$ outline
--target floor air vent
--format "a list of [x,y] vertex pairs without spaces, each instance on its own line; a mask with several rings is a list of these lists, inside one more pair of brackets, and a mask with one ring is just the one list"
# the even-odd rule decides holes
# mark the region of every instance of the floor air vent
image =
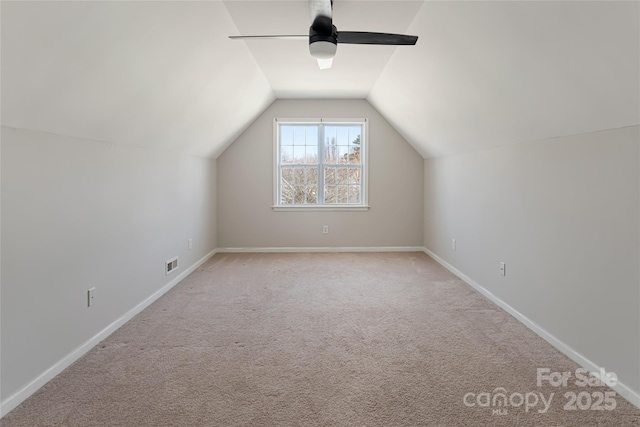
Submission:
[[165,274],[168,275],[176,269],[177,269],[178,265],[178,257],[175,257],[165,262]]

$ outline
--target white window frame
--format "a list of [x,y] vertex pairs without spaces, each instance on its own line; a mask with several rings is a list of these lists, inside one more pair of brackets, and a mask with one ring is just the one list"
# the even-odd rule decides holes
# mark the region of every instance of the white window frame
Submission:
[[[368,136],[369,132],[368,125],[368,119],[364,118],[275,118],[273,124],[273,203],[272,207],[274,211],[365,211],[369,209],[368,202],[368,172],[369,157]],[[308,124],[319,125],[342,124],[354,124],[361,125],[363,130],[361,137],[361,146],[360,150],[361,156],[361,204],[330,204],[288,205],[280,204],[280,176],[281,172],[280,155],[280,140],[279,129],[281,124]],[[323,191],[319,188],[325,184],[319,180],[318,183],[318,190]],[[323,166],[323,162],[319,161],[318,165],[319,171]],[[319,146],[319,160],[321,151]],[[324,173],[320,176],[324,177]]]

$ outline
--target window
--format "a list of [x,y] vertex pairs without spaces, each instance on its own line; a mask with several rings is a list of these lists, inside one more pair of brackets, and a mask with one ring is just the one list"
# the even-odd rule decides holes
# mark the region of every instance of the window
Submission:
[[311,208],[328,209],[352,209],[359,210],[367,208],[367,192],[366,119],[334,120],[320,119],[310,120],[288,119],[276,119],[274,125],[275,132],[274,143],[275,170],[274,179],[274,209],[307,209]]

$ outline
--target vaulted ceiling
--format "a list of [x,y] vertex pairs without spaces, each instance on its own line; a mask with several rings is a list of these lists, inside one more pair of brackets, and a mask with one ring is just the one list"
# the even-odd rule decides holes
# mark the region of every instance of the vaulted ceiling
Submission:
[[420,36],[415,47],[339,46],[332,70],[318,70],[304,40],[239,41],[227,39],[232,34],[306,34],[310,20],[307,0],[261,1],[234,0],[199,2],[1,2],[1,125],[143,147],[179,151],[216,158],[275,98],[367,98],[425,158],[514,143],[639,124],[640,111],[640,1],[581,2],[405,1],[334,1],[334,23],[340,30],[395,32]]

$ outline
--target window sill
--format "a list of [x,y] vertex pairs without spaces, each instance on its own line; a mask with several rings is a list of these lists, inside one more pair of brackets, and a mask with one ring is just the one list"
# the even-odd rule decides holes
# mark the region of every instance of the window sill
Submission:
[[274,211],[367,211],[370,207],[366,205],[307,205],[309,206],[297,205],[288,206],[280,205],[272,206]]

